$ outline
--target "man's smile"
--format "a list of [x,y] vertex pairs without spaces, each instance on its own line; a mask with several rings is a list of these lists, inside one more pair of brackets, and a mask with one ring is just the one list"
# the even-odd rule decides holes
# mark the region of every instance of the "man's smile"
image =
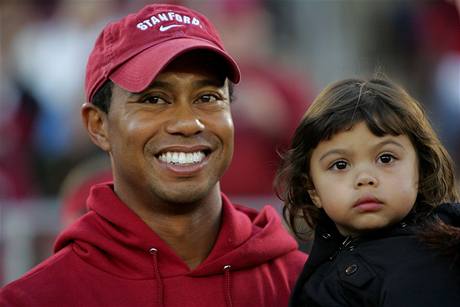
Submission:
[[204,152],[203,151],[189,152],[173,152],[169,151],[163,153],[159,155],[158,159],[163,162],[170,164],[183,165],[190,164],[194,164],[202,162],[206,156]]

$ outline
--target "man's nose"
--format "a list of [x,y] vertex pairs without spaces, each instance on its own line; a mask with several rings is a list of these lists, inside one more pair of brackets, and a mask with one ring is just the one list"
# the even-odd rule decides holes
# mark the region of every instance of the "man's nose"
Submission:
[[171,134],[177,134],[185,136],[189,136],[194,135],[201,132],[206,128],[202,121],[193,109],[193,106],[187,105],[178,105],[170,120],[168,122],[166,127],[166,131]]

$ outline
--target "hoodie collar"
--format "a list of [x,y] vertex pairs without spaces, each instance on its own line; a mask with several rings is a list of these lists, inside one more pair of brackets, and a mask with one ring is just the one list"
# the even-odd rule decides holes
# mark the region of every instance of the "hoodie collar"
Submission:
[[157,251],[157,264],[161,271],[163,278],[180,275],[188,275],[201,276],[217,274],[223,274],[223,267],[230,265],[232,271],[255,266],[297,249],[297,244],[294,239],[285,232],[277,213],[272,207],[267,206],[259,213],[255,210],[232,204],[228,198],[222,194],[222,223],[217,240],[207,259],[196,268],[191,271],[182,259],[151,229],[129,208],[117,197],[111,184],[99,184],[92,188],[88,200],[89,212],[82,217],[59,236],[55,245],[56,252],[71,244],[73,249],[81,259],[94,266],[111,274],[132,279],[152,278],[152,266],[150,250],[154,247]]
[[192,275],[207,275],[221,269],[226,265],[231,265],[232,271],[243,269],[256,266],[283,255],[298,248],[296,241],[285,231],[278,214],[272,206],[266,206],[259,212],[254,209],[248,208],[238,205],[232,205],[229,199],[222,193],[223,205],[223,218],[221,228],[216,242],[207,259],[192,272]]

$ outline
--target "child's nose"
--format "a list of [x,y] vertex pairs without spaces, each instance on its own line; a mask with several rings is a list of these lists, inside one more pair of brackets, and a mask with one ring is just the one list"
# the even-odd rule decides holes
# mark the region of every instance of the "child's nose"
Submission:
[[372,186],[377,186],[378,182],[377,178],[370,173],[368,172],[360,172],[356,178],[355,187]]

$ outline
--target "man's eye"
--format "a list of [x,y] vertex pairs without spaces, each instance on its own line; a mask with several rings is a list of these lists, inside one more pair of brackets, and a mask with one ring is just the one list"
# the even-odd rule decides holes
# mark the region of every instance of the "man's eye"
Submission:
[[348,163],[345,161],[340,160],[335,162],[331,165],[330,169],[337,170],[342,170],[347,168],[348,167]]
[[219,100],[220,98],[218,96],[210,94],[206,94],[199,97],[199,102],[209,103],[210,102],[215,102]]
[[149,95],[145,95],[147,96],[142,97],[141,101],[142,103],[155,104],[163,104],[168,103],[165,100],[158,96]]
[[393,155],[389,154],[383,154],[378,157],[380,158],[378,158],[381,163],[386,164],[393,162],[395,159],[395,157]]

